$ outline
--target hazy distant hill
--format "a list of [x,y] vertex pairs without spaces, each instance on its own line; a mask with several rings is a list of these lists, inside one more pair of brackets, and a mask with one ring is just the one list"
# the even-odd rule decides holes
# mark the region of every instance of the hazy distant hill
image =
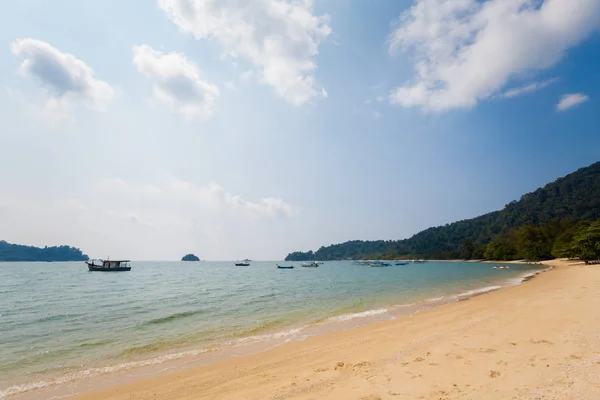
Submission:
[[[395,241],[353,241],[322,247],[316,252],[292,252],[286,257],[286,261],[309,260],[362,259],[421,257],[435,259],[466,258],[477,253],[477,258],[483,257],[485,245],[501,235],[506,235],[513,229],[527,225],[537,226],[553,221],[592,221],[600,218],[600,161],[586,168],[582,168],[535,191],[522,196],[520,200],[511,202],[502,210],[489,213],[478,217],[424,230],[407,239]],[[462,257],[465,246],[473,248]],[[483,249],[477,252],[472,249]]]
[[8,243],[5,241],[0,241],[0,261],[74,261],[85,261],[89,259],[88,255],[83,254],[80,249],[68,246],[56,246],[40,248],[36,247]]

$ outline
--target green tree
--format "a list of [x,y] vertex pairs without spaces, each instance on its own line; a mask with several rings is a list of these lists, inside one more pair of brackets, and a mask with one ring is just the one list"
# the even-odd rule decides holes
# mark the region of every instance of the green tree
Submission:
[[590,261],[600,259],[600,220],[598,220],[586,227],[580,230],[573,236],[573,245],[576,255],[587,263]]

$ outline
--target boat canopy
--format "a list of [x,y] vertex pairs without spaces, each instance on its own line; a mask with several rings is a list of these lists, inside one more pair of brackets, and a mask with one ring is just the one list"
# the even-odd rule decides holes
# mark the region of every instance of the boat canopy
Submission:
[[102,266],[106,268],[117,268],[121,266],[121,264],[127,264],[131,261],[129,260],[102,260]]

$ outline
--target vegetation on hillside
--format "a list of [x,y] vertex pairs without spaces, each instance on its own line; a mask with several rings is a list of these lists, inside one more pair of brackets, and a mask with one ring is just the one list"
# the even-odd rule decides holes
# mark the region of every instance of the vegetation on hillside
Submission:
[[200,261],[200,260],[196,255],[192,254],[186,254],[182,259],[182,261]]
[[85,261],[89,259],[88,255],[83,254],[80,249],[68,246],[54,246],[41,248],[8,243],[5,241],[0,241],[0,261],[10,262],[29,261]]
[[[572,242],[587,224],[600,218],[600,161],[588,167],[580,169],[508,204],[503,210],[489,213],[478,217],[424,230],[407,239],[394,241],[353,241],[322,247],[316,251],[290,253],[286,258],[287,261],[312,260],[360,259],[390,259],[413,258],[444,259],[490,259],[507,260],[528,258],[533,259],[547,259],[562,253],[557,249],[575,246]],[[588,240],[594,237],[591,232]]]

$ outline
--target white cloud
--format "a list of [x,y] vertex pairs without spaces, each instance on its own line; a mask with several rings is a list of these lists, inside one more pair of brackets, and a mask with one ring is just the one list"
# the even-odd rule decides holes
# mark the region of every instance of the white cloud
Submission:
[[47,111],[52,113],[56,112],[61,113],[66,111],[76,102],[80,100],[90,109],[99,110],[105,110],[110,102],[118,96],[118,91],[106,82],[95,78],[93,69],[82,61],[71,54],[62,52],[45,42],[29,38],[15,40],[11,46],[11,50],[14,55],[24,58],[19,70],[23,75],[36,78],[42,86],[48,89]]
[[[110,208],[121,208],[125,202],[130,202],[129,207],[138,208],[137,213],[130,210],[121,210],[129,214],[139,214],[139,209],[136,205],[144,203],[149,206],[158,206],[164,211],[171,210],[176,213],[192,218],[200,213],[213,213],[220,212],[236,218],[260,218],[275,219],[292,217],[298,212],[297,208],[287,203],[283,199],[272,197],[264,197],[254,202],[226,191],[222,186],[213,182],[203,185],[199,185],[173,177],[167,174],[155,185],[137,185],[129,184],[119,179],[109,179],[98,182],[95,187],[95,193],[106,194],[105,199],[116,199],[114,204],[109,200],[104,204]],[[144,220],[153,221],[152,211],[147,216],[143,216]],[[152,221],[152,225],[160,225],[157,223]]]
[[215,38],[229,55],[236,57],[242,57],[254,64],[263,82],[273,87],[279,96],[294,105],[302,105],[323,94],[314,76],[317,66],[314,60],[320,44],[331,32],[328,15],[314,16],[312,10],[312,0],[289,1],[283,0],[159,0],[159,4],[169,17],[182,31],[193,34],[197,40]]
[[230,90],[234,90],[236,89],[236,85],[235,82],[231,81],[228,81],[224,83],[224,87]]
[[482,2],[477,0],[418,0],[416,4],[401,15],[398,26],[390,36],[390,53],[400,49],[413,51],[415,59],[415,73],[414,82],[395,89],[390,95],[391,102],[406,107],[420,107],[428,111],[442,111],[457,108],[469,108],[492,96],[503,88],[509,80],[527,72],[546,69],[557,63],[568,49],[576,45],[598,27],[600,19],[600,0],[490,0]]
[[133,46],[133,62],[138,71],[153,81],[155,98],[177,112],[189,119],[197,118],[205,120],[211,117],[214,102],[220,92],[216,85],[201,79],[200,70],[182,54],[176,53],[165,54],[146,45],[140,46]]
[[540,90],[558,81],[558,78],[553,78],[540,82],[535,82],[527,85],[514,88],[508,90],[503,93],[500,97],[505,98],[511,98],[530,93]]
[[201,186],[172,177],[167,177],[163,192],[180,199],[183,201],[190,201],[194,204],[200,206],[208,204],[224,210],[238,213],[242,216],[248,217],[271,218],[285,218],[293,216],[296,212],[296,208],[290,205],[281,199],[272,197],[265,197],[255,202],[247,200],[238,195],[227,192],[223,187],[215,183],[211,183]]
[[557,112],[562,112],[577,106],[588,101],[589,97],[582,93],[576,93],[572,94],[567,94],[562,96],[559,102],[556,107]]

